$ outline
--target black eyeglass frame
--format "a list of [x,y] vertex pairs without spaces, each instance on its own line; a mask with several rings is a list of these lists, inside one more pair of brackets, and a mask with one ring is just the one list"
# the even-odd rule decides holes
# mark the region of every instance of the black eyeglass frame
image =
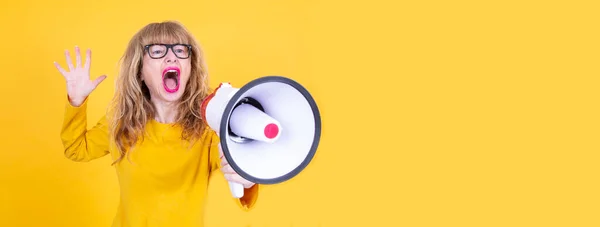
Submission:
[[[168,54],[170,48],[177,58],[181,59],[185,59],[189,58],[192,54],[192,45],[186,44],[182,44],[178,43],[174,44],[169,44],[155,43],[153,44],[149,44],[144,46],[144,49],[145,51],[149,56],[150,57],[154,59],[160,59],[164,57]],[[149,48],[154,45],[159,45],[164,46],[167,48],[163,55],[159,57],[152,57],[152,56],[149,52]],[[183,58],[179,56],[178,55],[174,50],[173,47],[177,46],[181,46],[179,45],[187,47],[189,53],[187,57]]]

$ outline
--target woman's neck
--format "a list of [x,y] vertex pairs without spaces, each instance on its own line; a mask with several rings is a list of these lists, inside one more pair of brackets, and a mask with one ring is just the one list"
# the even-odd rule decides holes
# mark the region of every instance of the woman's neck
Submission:
[[176,103],[172,102],[166,102],[162,100],[152,100],[152,102],[155,108],[155,120],[161,123],[174,123],[176,119],[177,113]]

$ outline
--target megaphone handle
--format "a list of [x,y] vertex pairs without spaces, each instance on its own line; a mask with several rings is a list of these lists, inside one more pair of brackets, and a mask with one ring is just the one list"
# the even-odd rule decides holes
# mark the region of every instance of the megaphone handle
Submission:
[[244,189],[243,185],[235,182],[229,182],[229,184],[231,192],[235,198],[239,198],[243,197],[244,193]]

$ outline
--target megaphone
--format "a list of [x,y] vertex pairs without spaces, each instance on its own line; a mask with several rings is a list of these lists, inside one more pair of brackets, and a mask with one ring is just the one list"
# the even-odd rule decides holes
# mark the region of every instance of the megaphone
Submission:
[[[203,118],[209,127],[217,133],[224,156],[234,171],[247,180],[259,184],[277,184],[288,180],[299,174],[312,160],[319,144],[321,133],[321,117],[316,103],[310,94],[302,85],[291,79],[280,76],[265,76],[251,81],[240,88],[235,87],[228,83],[222,83],[203,101],[201,113]],[[232,193],[235,198],[241,198],[244,193],[243,185],[233,182],[228,182]]]

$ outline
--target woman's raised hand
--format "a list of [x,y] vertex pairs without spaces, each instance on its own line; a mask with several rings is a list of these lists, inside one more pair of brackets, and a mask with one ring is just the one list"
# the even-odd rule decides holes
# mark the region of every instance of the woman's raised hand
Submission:
[[56,62],[53,63],[61,74],[62,74],[66,81],[67,89],[67,95],[72,106],[80,106],[90,94],[107,76],[103,75],[93,80],[90,79],[91,50],[87,48],[85,63],[82,67],[81,61],[82,61],[79,47],[75,46],[76,61],[76,65],[73,66],[70,54],[68,50],[65,50],[65,56],[69,71],[64,69]]

